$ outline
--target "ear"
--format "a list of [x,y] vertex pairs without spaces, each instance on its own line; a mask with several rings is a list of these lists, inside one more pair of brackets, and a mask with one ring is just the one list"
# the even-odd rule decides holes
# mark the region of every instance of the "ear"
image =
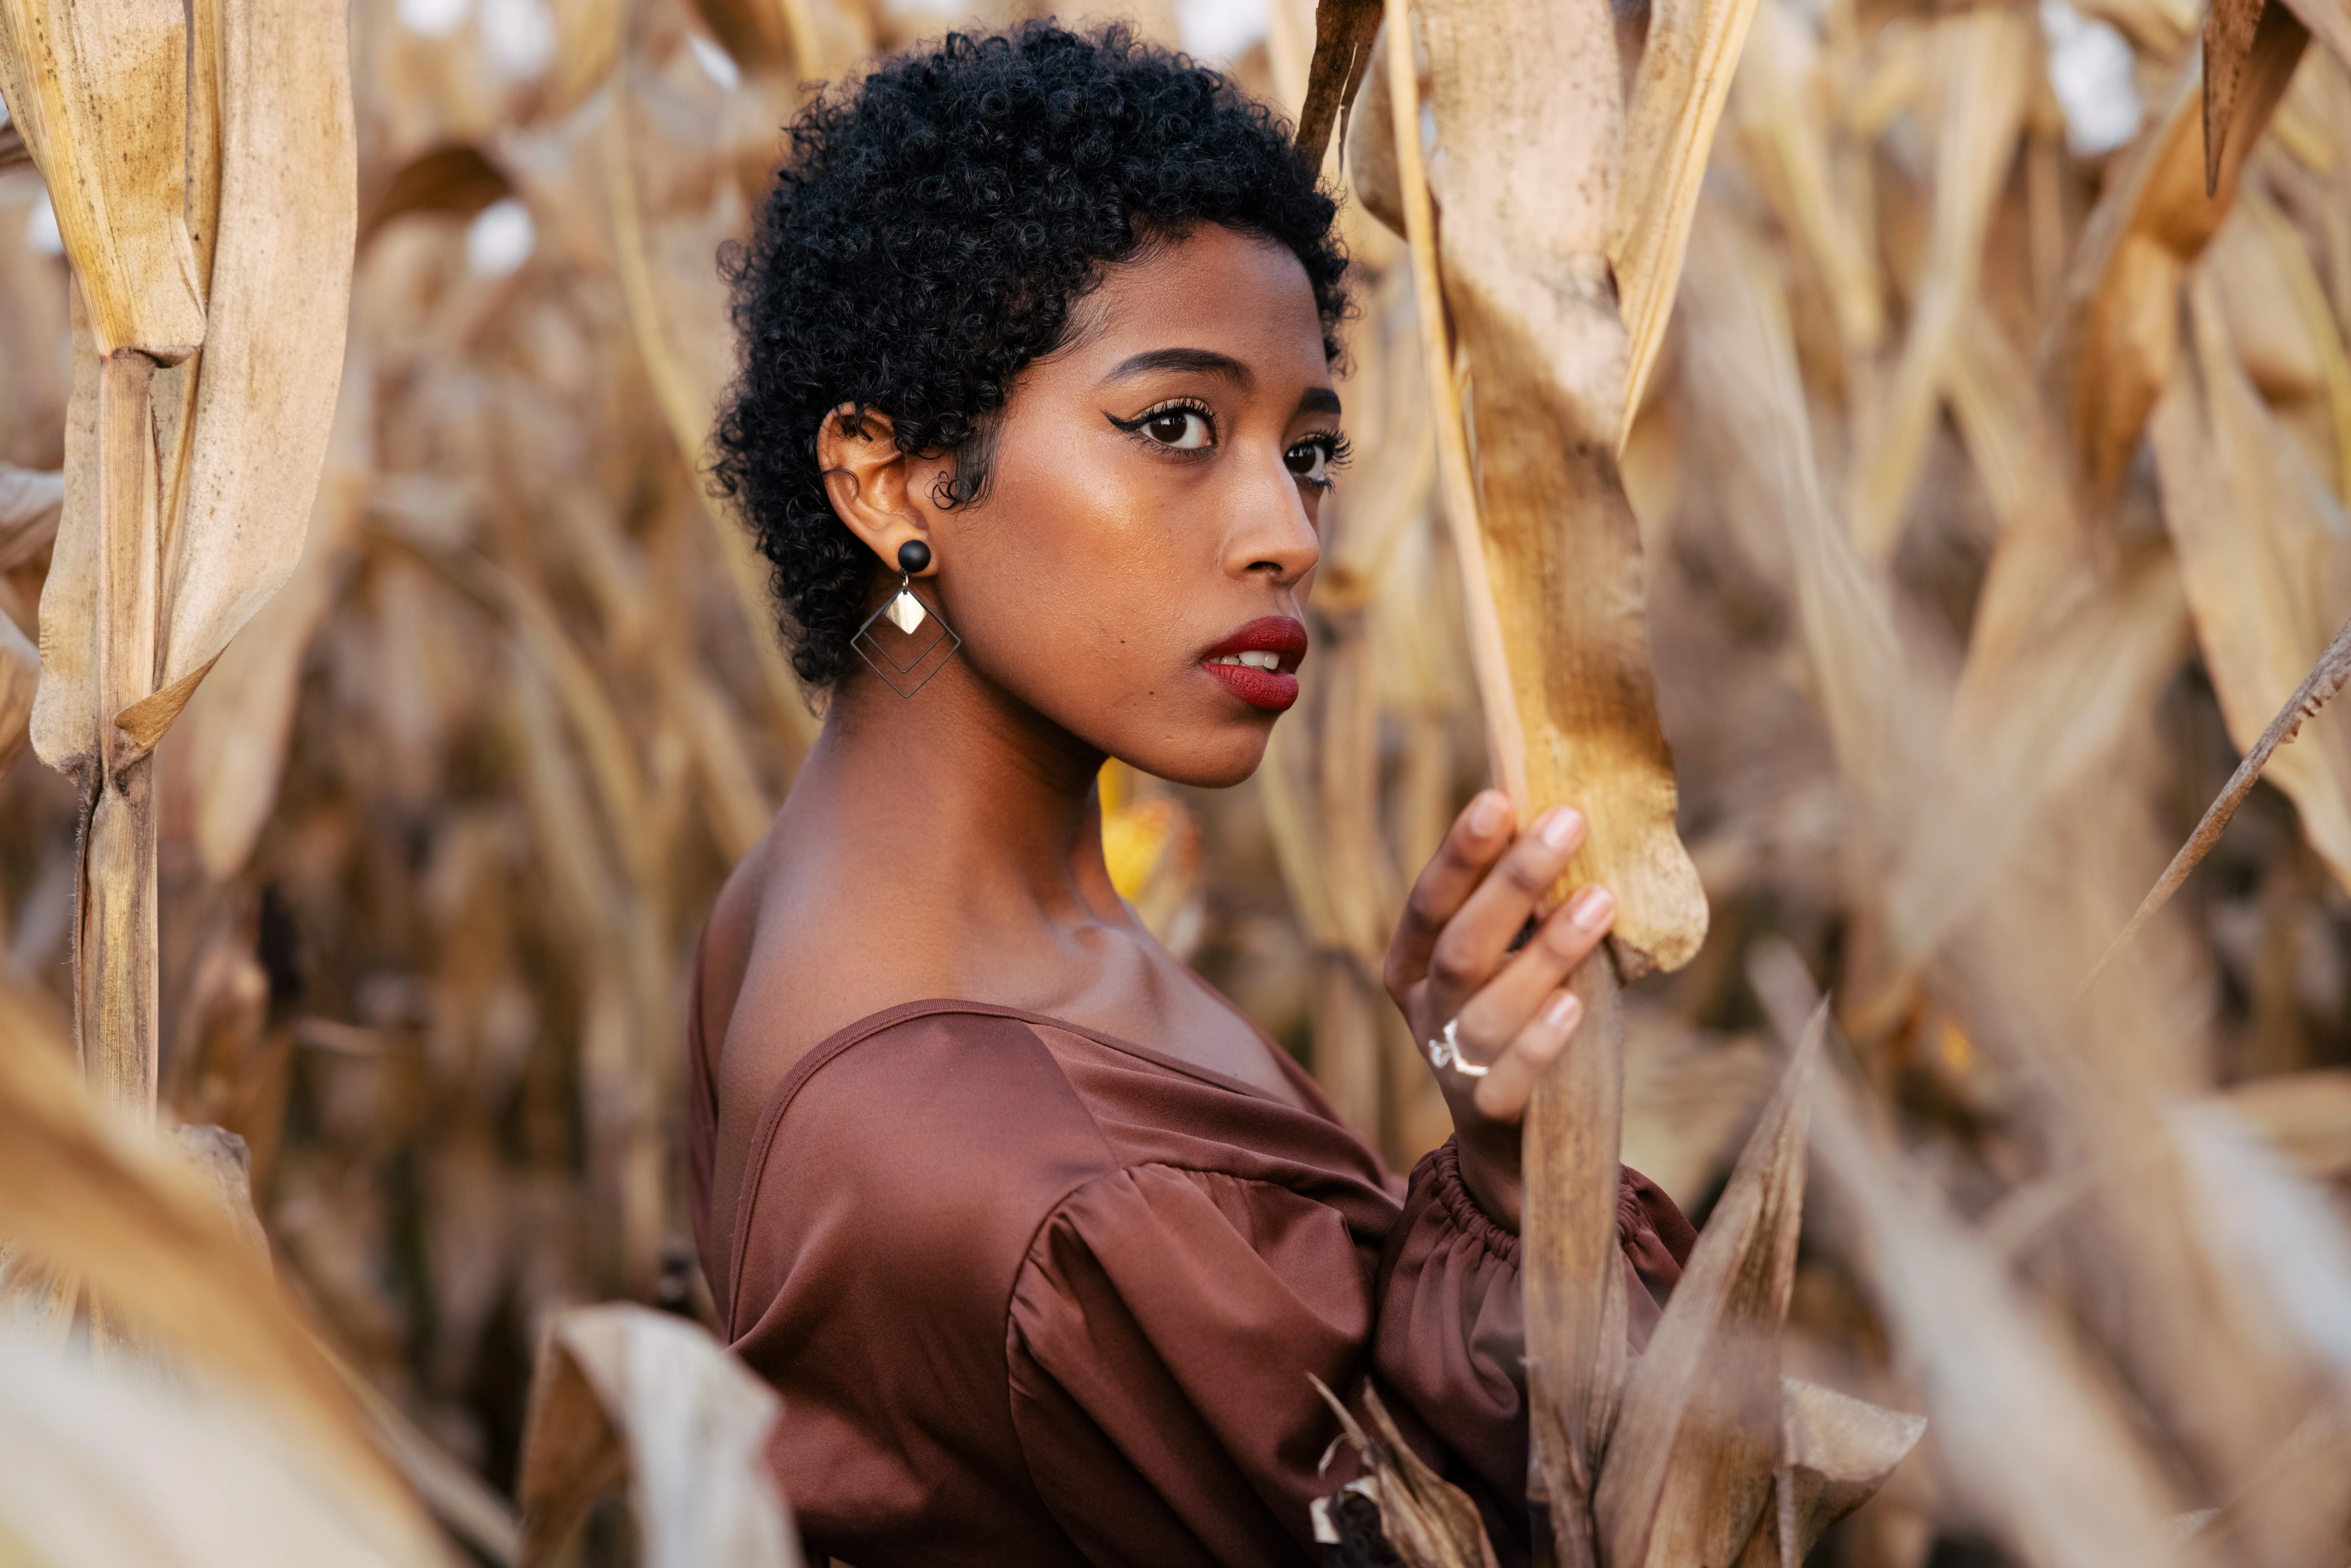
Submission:
[[[900,547],[912,540],[929,541],[928,510],[914,493],[911,479],[914,464],[895,444],[893,424],[886,414],[845,402],[827,413],[818,434],[817,456],[830,502],[838,517],[893,571],[897,570]],[[926,572],[937,570],[935,553]]]

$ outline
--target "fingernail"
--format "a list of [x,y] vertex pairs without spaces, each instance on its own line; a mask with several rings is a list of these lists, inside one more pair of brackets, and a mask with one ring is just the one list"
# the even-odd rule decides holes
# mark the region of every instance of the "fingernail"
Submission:
[[1543,1019],[1547,1026],[1555,1030],[1564,1030],[1572,1026],[1581,1010],[1580,1000],[1571,993],[1562,993],[1552,1000],[1544,1009]]
[[1581,814],[1571,807],[1559,807],[1547,814],[1539,830],[1540,840],[1544,846],[1555,850],[1566,848],[1581,828],[1583,821]]
[[1587,931],[1596,930],[1606,925],[1615,907],[1613,896],[1605,887],[1593,883],[1579,891],[1571,902],[1570,917],[1577,926]]
[[1490,791],[1482,793],[1473,804],[1468,824],[1473,833],[1481,838],[1490,837],[1501,831],[1508,814],[1508,802],[1503,797]]

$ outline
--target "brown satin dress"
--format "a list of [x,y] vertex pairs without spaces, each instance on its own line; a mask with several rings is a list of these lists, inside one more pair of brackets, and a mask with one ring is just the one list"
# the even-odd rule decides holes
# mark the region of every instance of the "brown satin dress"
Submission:
[[[1400,1183],[1335,1115],[1311,1079],[1270,1043],[1309,1110],[1234,1079],[1051,1019],[964,1001],[910,1002],[842,1030],[799,1061],[763,1109],[739,1194],[711,1193],[716,1099],[698,967],[691,1030],[690,1169],[698,1241],[729,1342],[784,1396],[771,1460],[810,1551],[866,1568],[916,1564],[1290,1565],[1314,1563],[1310,1506],[1354,1473],[1344,1458],[1317,1474],[1338,1427],[1307,1374],[1346,1394],[1371,1377],[1430,1460],[1479,1500],[1503,1559],[1525,1562],[1527,1444],[1518,1242],[1475,1207],[1448,1143]],[[1618,1208],[1635,1347],[1645,1343],[1695,1237],[1670,1197],[1627,1169]],[[712,1257],[713,1202],[733,1205],[730,1257]]]

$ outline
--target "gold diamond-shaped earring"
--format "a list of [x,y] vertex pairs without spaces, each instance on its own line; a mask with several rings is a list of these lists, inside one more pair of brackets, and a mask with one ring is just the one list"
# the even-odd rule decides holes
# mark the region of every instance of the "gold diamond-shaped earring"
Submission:
[[[921,540],[910,540],[900,547],[901,584],[895,594],[862,623],[852,639],[852,646],[883,681],[903,697],[912,697],[959,648],[961,641],[934,608],[924,604],[912,590],[912,575],[928,569],[932,557],[928,546]],[[935,622],[939,632],[909,657],[903,659],[874,632],[876,622],[886,620],[905,639],[910,639],[927,621]]]

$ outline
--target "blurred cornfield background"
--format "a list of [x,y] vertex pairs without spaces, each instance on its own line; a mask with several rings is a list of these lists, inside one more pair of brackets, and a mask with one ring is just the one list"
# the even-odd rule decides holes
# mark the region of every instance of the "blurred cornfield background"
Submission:
[[[2351,77],[2321,29],[2206,197],[2199,13],[2185,0],[1983,5],[1759,0],[1714,148],[1666,344],[1636,402],[1623,462],[1645,548],[1657,691],[1713,927],[1695,963],[1628,989],[1625,1155],[1702,1220],[1781,1069],[1760,976],[1810,970],[1893,1139],[1847,1136],[1808,1213],[1786,1352],[1791,1373],[1938,1419],[1917,1457],[1820,1550],[1843,1565],[2126,1562],[2108,1509],[2228,1511],[2215,1561],[2343,1563],[2351,1327],[2341,1216],[2351,1145],[2351,710],[2310,721],[2182,892],[2079,1004],[2074,990],[2351,608]],[[716,256],[760,198],[801,85],[912,41],[1029,12],[811,0],[351,0],[361,227],[341,402],[301,566],[214,671],[160,750],[164,1117],[240,1134],[279,1277],[353,1366],[464,1465],[512,1490],[537,1335],[559,1308],[626,1297],[708,1317],[682,1209],[684,987],[699,925],[724,873],[761,832],[819,726],[778,655],[761,570],[698,474],[712,408],[734,354]],[[1217,794],[1105,771],[1113,870],[1153,928],[1317,1073],[1340,1108],[1402,1167],[1447,1134],[1445,1110],[1377,976],[1403,891],[1487,766],[1406,251],[1351,203],[1359,305],[1344,393],[1357,459],[1330,509],[1304,692],[1254,781]],[[0,612],[36,632],[71,376],[67,267],[41,179],[16,156],[0,193]],[[18,986],[70,1006],[75,788],[27,755],[0,782],[5,964]],[[1295,115],[1315,40],[1310,0],[1154,0],[1124,16]],[[1385,127],[1366,101],[1327,168]]]

